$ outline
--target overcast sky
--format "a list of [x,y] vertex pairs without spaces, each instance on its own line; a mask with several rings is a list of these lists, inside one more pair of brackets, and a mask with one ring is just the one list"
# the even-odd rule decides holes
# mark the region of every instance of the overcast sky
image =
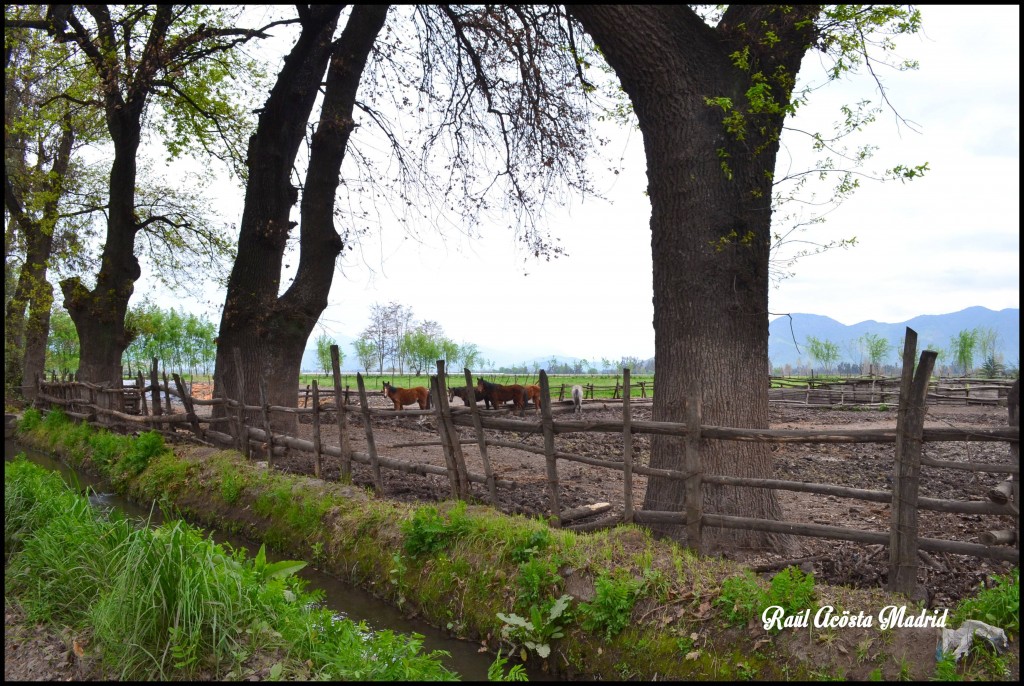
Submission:
[[[869,129],[867,141],[880,147],[870,169],[929,162],[928,175],[907,184],[864,181],[855,195],[802,237],[820,242],[856,236],[857,246],[803,259],[792,268],[796,275],[771,288],[770,312],[826,315],[848,325],[866,320],[900,322],[921,314],[942,314],[977,305],[996,310],[1019,305],[1019,6],[922,6],[923,33],[898,41],[900,57],[920,60],[919,71],[880,71],[890,102],[910,127],[888,110]],[[549,226],[568,255],[546,263],[521,252],[505,223],[482,228],[483,239],[470,241],[450,231],[443,240],[423,226],[419,239],[409,238],[395,222],[383,222],[380,233],[344,258],[318,329],[334,336],[358,336],[368,322],[369,306],[396,301],[411,307],[417,320],[435,320],[456,342],[473,342],[514,361],[555,354],[592,359],[653,356],[654,346],[649,215],[642,138],[637,130],[619,129],[609,149],[622,159],[622,174],[611,176],[594,163],[596,186],[610,201],[574,198],[568,206],[551,210]],[[839,106],[878,96],[874,82],[865,76],[848,85],[833,84],[812,97],[812,105],[788,126],[827,131],[839,117]],[[786,135],[779,165],[807,166],[806,142]],[[800,77],[820,84],[823,80],[817,55],[804,62]],[[173,304],[202,312],[198,299],[177,298]],[[208,293],[207,298],[222,303],[224,294]]]

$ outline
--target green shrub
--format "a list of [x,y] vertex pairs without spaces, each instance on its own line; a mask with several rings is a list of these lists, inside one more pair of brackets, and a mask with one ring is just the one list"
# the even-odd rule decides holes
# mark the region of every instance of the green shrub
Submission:
[[414,556],[424,553],[434,554],[444,549],[457,539],[467,534],[471,529],[471,523],[466,512],[466,504],[460,501],[449,512],[447,520],[432,506],[418,507],[410,519],[402,523],[401,530],[405,536],[404,547],[407,553]]
[[791,566],[782,570],[773,577],[768,594],[767,606],[776,605],[782,607],[787,613],[792,614],[803,610],[812,607],[816,599],[813,574],[804,574],[800,569]]
[[132,442],[124,456],[117,465],[120,472],[133,476],[137,475],[145,469],[151,459],[163,453],[165,449],[163,436],[155,431],[150,431],[141,434]]
[[227,504],[234,504],[238,499],[244,486],[243,480],[236,474],[232,472],[228,472],[224,476],[221,482],[221,496]]
[[42,425],[47,431],[52,431],[60,428],[68,424],[70,420],[66,414],[61,410],[57,409],[53,409],[47,414],[43,420]]
[[105,472],[117,459],[128,451],[130,442],[128,437],[115,434],[105,430],[100,430],[86,438],[91,451],[92,462]]
[[557,590],[563,578],[558,574],[559,561],[537,558],[536,557],[522,563],[519,567],[517,582],[520,592],[516,599],[516,607],[524,610],[540,602],[541,598],[549,596],[552,590]]
[[521,658],[526,661],[526,649],[535,651],[539,657],[546,658],[551,654],[551,641],[564,637],[563,622],[571,618],[570,603],[573,597],[567,594],[555,599],[550,599],[545,605],[546,610],[534,605],[530,607],[529,619],[513,614],[497,613],[497,618],[503,622],[501,634],[506,639],[523,644]]
[[516,563],[522,563],[537,555],[551,544],[552,538],[549,530],[545,528],[532,531],[528,534],[520,531],[513,540],[506,553],[508,559]]
[[716,605],[723,606],[726,617],[729,622],[743,624],[758,616],[762,609],[767,606],[767,594],[760,586],[754,574],[750,570],[746,570],[740,575],[727,578],[723,582],[720,596],[716,601]]
[[29,409],[25,410],[18,425],[18,432],[28,432],[37,428],[42,422],[42,417],[39,411],[33,407]]
[[591,603],[580,603],[579,610],[583,616],[583,627],[588,630],[604,631],[606,641],[621,632],[628,624],[636,601],[648,586],[647,578],[636,579],[624,574],[616,574],[614,578],[606,572],[602,572],[595,581],[595,598]]

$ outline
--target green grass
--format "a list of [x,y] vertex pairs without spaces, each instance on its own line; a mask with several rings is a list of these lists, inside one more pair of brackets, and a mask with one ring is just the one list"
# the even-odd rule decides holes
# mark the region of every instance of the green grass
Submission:
[[975,619],[1004,629],[1009,637],[1019,636],[1019,568],[1015,568],[1009,575],[995,575],[991,577],[992,587],[988,588],[983,584],[977,596],[961,601],[953,613],[950,624],[957,627],[967,619]]
[[8,556],[4,595],[21,603],[29,619],[91,631],[90,650],[102,656],[105,666],[122,679],[158,680],[189,679],[211,674],[218,679],[245,679],[245,664],[269,665],[271,678],[343,680],[448,680],[456,676],[440,663],[441,652],[424,653],[420,635],[406,636],[389,631],[371,632],[365,625],[333,617],[330,611],[319,606],[323,594],[305,592],[303,582],[293,574],[305,564],[288,561],[266,564],[263,550],[253,559],[209,539],[180,519],[153,529],[136,527],[122,517],[108,518],[64,485],[60,477],[22,459],[5,464],[5,551]]

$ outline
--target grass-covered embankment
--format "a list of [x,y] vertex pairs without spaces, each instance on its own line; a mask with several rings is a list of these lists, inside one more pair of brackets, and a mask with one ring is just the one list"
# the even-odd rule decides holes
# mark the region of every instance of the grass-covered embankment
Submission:
[[5,598],[17,600],[30,620],[73,628],[76,650],[101,660],[105,672],[129,680],[318,678],[344,680],[452,679],[456,676],[442,666],[436,654],[423,654],[419,640],[389,632],[374,633],[349,620],[333,618],[330,611],[317,607],[319,595],[303,590],[303,582],[294,575],[305,563],[288,561],[267,563],[262,547],[255,559],[217,544],[183,521],[173,521],[152,529],[136,525],[123,517],[106,515],[68,487],[58,475],[21,459],[5,464]]
[[[209,526],[237,531],[361,586],[459,635],[539,661],[557,676],[615,679],[728,679],[929,678],[936,674],[934,630],[865,628],[764,630],[758,621],[764,608],[779,604],[791,612],[828,605],[842,611],[875,615],[888,604],[913,605],[882,592],[823,587],[796,570],[777,575],[771,584],[722,559],[697,557],[634,526],[586,535],[551,529],[539,521],[502,515],[487,507],[450,503],[416,506],[379,499],[358,488],[274,472],[240,459],[236,452],[187,447],[141,455],[116,448],[121,437],[71,425],[52,412],[44,422],[27,413],[21,437],[37,447],[62,453],[72,463],[87,463],[108,477],[118,489],[144,502],[165,498],[190,517]],[[983,672],[998,679],[1004,664],[996,659]],[[1015,577],[1000,597],[1006,599],[1019,587]]]

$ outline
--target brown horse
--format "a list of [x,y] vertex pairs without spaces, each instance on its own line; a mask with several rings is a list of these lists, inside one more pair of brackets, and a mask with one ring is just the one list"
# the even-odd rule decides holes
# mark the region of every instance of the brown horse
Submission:
[[[469,387],[465,386],[460,387],[452,387],[448,388],[449,400],[450,403],[454,397],[459,397],[465,405],[470,405],[469,394]],[[485,409],[491,409],[491,402],[477,394],[476,399],[478,403],[482,398],[485,402]]]
[[506,386],[492,383],[478,377],[477,380],[477,395],[491,402],[496,407],[500,404],[509,400],[513,401],[514,408],[521,417],[524,413],[525,404],[527,395],[526,390],[522,385],[516,384]]
[[389,382],[384,382],[382,386],[382,394],[393,401],[395,410],[401,410],[403,406],[410,405],[415,402],[418,403],[420,409],[430,409],[430,396],[428,390],[423,386],[406,389],[393,386]]
[[541,387],[538,385],[526,385],[525,390],[527,397],[535,405],[535,412],[539,412],[541,400]]

